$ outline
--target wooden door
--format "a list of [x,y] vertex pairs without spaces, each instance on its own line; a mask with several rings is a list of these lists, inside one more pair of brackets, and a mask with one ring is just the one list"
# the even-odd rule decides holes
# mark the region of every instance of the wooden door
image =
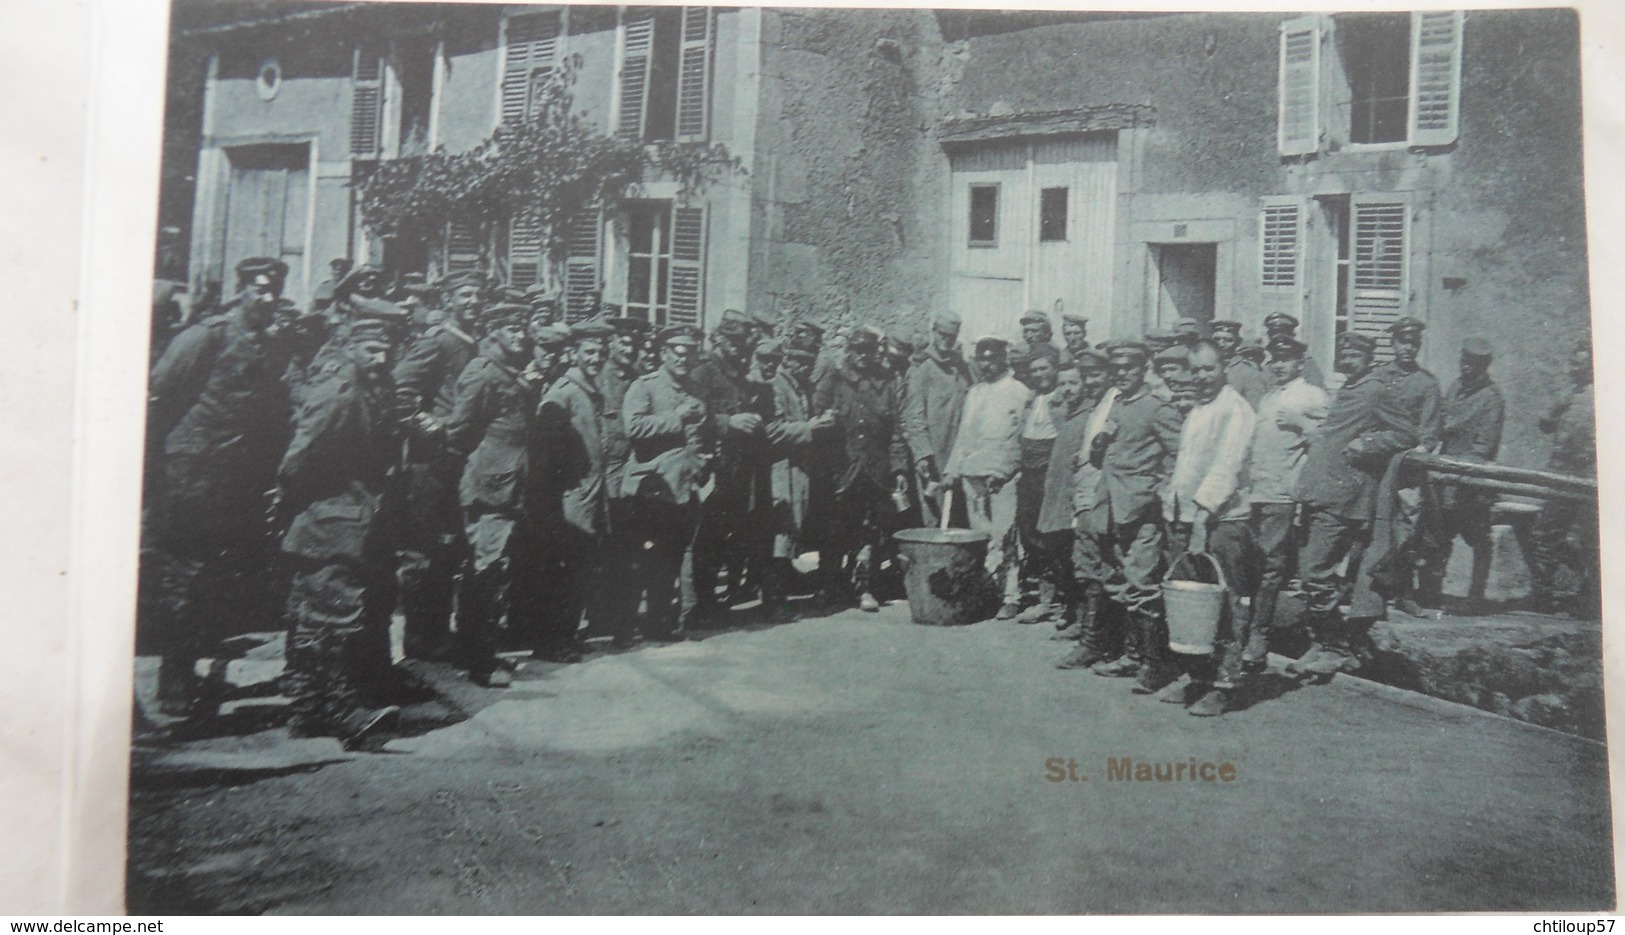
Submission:
[[242,259],[259,256],[276,257],[288,264],[289,272],[284,294],[299,301],[307,295],[305,278],[310,190],[309,147],[303,144],[274,144],[231,148],[228,152],[231,164],[225,221],[223,281],[231,288],[231,272]]

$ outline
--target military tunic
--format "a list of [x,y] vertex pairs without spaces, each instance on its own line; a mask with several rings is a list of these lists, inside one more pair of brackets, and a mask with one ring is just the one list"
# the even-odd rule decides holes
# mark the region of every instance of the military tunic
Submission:
[[898,421],[897,382],[883,370],[863,372],[848,364],[827,374],[813,391],[813,412],[834,412],[836,439],[830,453],[834,476],[832,513],[829,518],[832,560],[823,572],[826,592],[833,595],[841,592],[840,576],[844,563],[855,594],[869,593],[877,554],[891,523],[893,478],[908,471],[907,448]]
[[[932,459],[931,476],[922,475],[915,478],[921,487],[938,481],[952,451],[960,420],[965,396],[973,381],[968,365],[958,353],[942,353],[929,347],[908,373],[902,420],[903,428],[912,461],[917,463],[928,457]],[[927,525],[937,525],[940,508],[933,499],[921,496],[923,519]]]
[[[557,575],[559,589],[545,610],[544,640],[563,645],[572,643],[583,612],[597,603],[604,537],[609,529],[605,399],[595,383],[579,367],[572,367],[544,394],[539,415],[539,451],[548,477],[544,486],[551,494],[542,508],[544,567]],[[619,621],[594,620],[607,628]]]
[[[716,487],[700,508],[699,527],[693,553],[694,580],[699,587],[698,598],[702,607],[713,603],[713,583],[720,569],[727,565],[730,581],[737,579],[744,569],[765,559],[772,543],[767,531],[767,516],[771,508],[768,444],[764,428],[772,418],[772,389],[749,377],[749,366],[714,353],[694,368],[692,378],[695,394],[704,402],[720,445],[713,466]],[[729,425],[729,417],[739,414],[754,414],[762,418],[762,428],[754,433],[738,432]]]

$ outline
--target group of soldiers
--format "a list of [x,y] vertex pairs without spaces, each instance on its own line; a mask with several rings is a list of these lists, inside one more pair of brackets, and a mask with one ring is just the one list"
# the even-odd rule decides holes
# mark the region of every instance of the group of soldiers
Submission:
[[[607,304],[571,325],[543,287],[517,291],[470,272],[388,287],[379,269],[337,261],[308,308],[283,299],[286,265],[258,257],[238,264],[236,297],[178,332],[158,356],[152,375],[143,624],[159,649],[159,706],[174,717],[207,712],[219,689],[197,670],[229,624],[269,605],[288,635],[285,678],[293,731],[363,748],[387,734],[399,711],[390,701],[392,615],[403,616],[405,657],[458,664],[478,686],[510,685],[513,649],[556,664],[581,660],[590,640],[672,642],[723,623],[731,607],[757,599],[766,620],[790,619],[793,597],[813,594],[820,609],[879,609],[888,581],[890,532],[946,519],[989,534],[987,568],[1002,620],[1048,621],[1079,645],[1062,666],[1133,678],[1135,691],[1189,704],[1192,714],[1222,714],[1264,664],[1275,600],[1296,567],[1308,599],[1313,649],[1293,667],[1310,678],[1358,666],[1356,594],[1368,579],[1381,600],[1435,602],[1452,538],[1487,534],[1488,509],[1423,488],[1411,524],[1379,515],[1379,488],[1407,489],[1395,455],[1421,447],[1493,460],[1503,405],[1479,341],[1462,348],[1462,379],[1446,395],[1416,361],[1423,325],[1403,318],[1392,329],[1393,362],[1376,366],[1376,342],[1361,333],[1339,337],[1336,369],[1343,382],[1330,396],[1289,315],[1270,316],[1265,342],[1243,348],[1235,321],[1092,345],[1085,318],[1063,314],[1059,344],[1046,313],[1024,315],[1021,343],[983,336],[961,356],[959,319],[937,315],[921,348],[867,326],[829,335],[814,321],[727,310],[707,336],[691,324],[659,327]],[[1213,558],[1230,594],[1214,653],[1173,652],[1160,602],[1163,572],[1192,552]],[[1589,441],[1589,390],[1583,387],[1547,421],[1570,445]],[[1357,574],[1378,520],[1401,532],[1379,576]],[[793,560],[813,551],[817,571],[803,572]]]

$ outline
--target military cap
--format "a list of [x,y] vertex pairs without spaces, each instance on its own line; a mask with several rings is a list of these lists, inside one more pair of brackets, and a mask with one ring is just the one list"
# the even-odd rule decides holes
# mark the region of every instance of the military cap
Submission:
[[1242,326],[1240,322],[1232,320],[1216,320],[1210,323],[1210,333],[1214,334],[1225,333],[1235,334],[1239,336]]
[[1106,355],[1094,349],[1087,349],[1073,356],[1073,365],[1080,369],[1086,370],[1095,369],[1104,369],[1110,364]]
[[755,352],[757,357],[762,358],[778,359],[783,357],[785,351],[783,342],[777,339],[769,338],[758,344]]
[[369,278],[380,281],[383,273],[377,267],[370,265],[363,265],[353,269],[347,274],[334,286],[333,293],[335,299],[341,299],[351,295],[361,282]]
[[624,316],[624,307],[616,303],[602,302],[599,306],[599,315],[605,319],[608,320]]
[[242,260],[236,265],[235,270],[239,282],[245,283],[260,275],[266,275],[279,282],[285,281],[289,269],[286,263],[278,259],[267,257],[253,257]]
[[806,348],[792,345],[783,352],[785,360],[810,364],[816,361],[817,356],[816,352]]
[[1061,316],[1063,323],[1071,323],[1086,327],[1088,323],[1088,319],[1084,316],[1072,313],[1063,313]]
[[734,309],[726,309],[714,330],[714,334],[726,337],[735,337],[748,335],[750,331],[750,322],[741,311]]
[[1267,345],[1267,351],[1272,357],[1286,359],[1295,359],[1302,358],[1308,349],[1306,344],[1285,333],[1278,333],[1271,336]]
[[1182,317],[1176,320],[1173,330],[1177,334],[1183,336],[1200,337],[1200,324],[1194,319],[1186,317]]
[[497,300],[506,303],[530,305],[532,298],[528,290],[509,285],[501,285],[497,291]]
[[797,335],[804,334],[810,334],[821,339],[826,330],[823,327],[810,320],[803,319],[796,321],[792,327],[792,332]]
[[538,281],[521,290],[516,290],[520,301],[534,301],[541,298],[552,296],[553,291],[546,283]]
[[1264,325],[1267,331],[1271,333],[1296,330],[1300,322],[1292,315],[1282,312],[1274,312],[1264,318]]
[[1493,358],[1493,346],[1485,339],[1478,337],[1470,337],[1462,342],[1462,351],[1465,355],[1483,358]]
[[1151,357],[1157,363],[1170,362],[1186,363],[1189,359],[1189,351],[1185,346],[1175,344],[1171,346],[1157,349]]
[[1047,325],[1051,324],[1049,317],[1041,310],[1033,309],[1026,312],[1020,317],[1020,324],[1042,323]]
[[916,349],[914,343],[903,339],[893,339],[891,342],[891,353],[896,356],[907,357],[911,357]]
[[460,288],[471,285],[484,289],[485,284],[483,276],[476,271],[464,271],[449,275],[442,279],[440,285],[443,291],[447,293],[453,292]]
[[792,336],[788,343],[788,348],[799,350],[804,350],[816,356],[820,350],[820,342],[815,338],[805,334],[801,334]]
[[847,340],[847,347],[853,349],[867,349],[878,348],[885,337],[884,333],[872,328],[865,327],[854,330]]
[[1256,340],[1252,340],[1239,346],[1235,353],[1240,357],[1258,363],[1262,362],[1266,356],[1266,350],[1263,344]]
[[612,328],[604,319],[595,317],[567,327],[571,340],[594,339],[606,339],[614,333]]
[[478,324],[488,332],[501,327],[515,324],[526,325],[532,311],[528,305],[509,302],[497,302],[484,307],[477,315]]
[[392,342],[398,339],[403,330],[402,324],[384,318],[357,318],[348,325],[346,339],[353,342],[368,339],[379,339]]
[[759,309],[752,309],[746,314],[750,323],[756,326],[771,329],[776,328],[780,322],[778,316],[771,312]]
[[652,331],[653,326],[647,319],[639,317],[622,315],[608,318],[608,325],[618,334],[644,335]]
[[1155,329],[1146,333],[1144,337],[1146,343],[1150,348],[1158,349],[1179,343],[1179,335],[1171,329]]
[[1345,332],[1337,337],[1337,345],[1339,349],[1351,348],[1370,353],[1376,350],[1376,340],[1370,336],[1362,333],[1352,332]]
[[974,346],[974,356],[978,359],[996,358],[1006,356],[1008,349],[1008,342],[1002,338],[994,336],[985,336],[976,340]]
[[531,329],[531,335],[536,344],[545,348],[555,348],[570,342],[574,336],[575,330],[572,326],[560,324],[549,324]]
[[1113,361],[1120,359],[1137,361],[1142,363],[1146,361],[1150,354],[1150,349],[1145,343],[1128,340],[1109,341],[1107,348],[1107,354]]
[[410,315],[409,310],[396,303],[381,298],[359,297],[352,299],[353,320],[372,319],[404,324]]
[[1402,317],[1390,324],[1387,330],[1393,335],[1410,334],[1418,334],[1424,330],[1426,326],[1422,321],[1413,317]]
[[950,336],[956,336],[961,332],[962,322],[958,316],[951,313],[942,313],[935,316],[932,321],[931,326],[934,332]]
[[556,319],[562,310],[562,306],[558,299],[551,297],[534,298],[526,303],[533,313]]
[[658,340],[661,345],[675,344],[699,345],[703,338],[703,334],[699,328],[693,325],[685,324],[679,324],[666,327],[659,332]]

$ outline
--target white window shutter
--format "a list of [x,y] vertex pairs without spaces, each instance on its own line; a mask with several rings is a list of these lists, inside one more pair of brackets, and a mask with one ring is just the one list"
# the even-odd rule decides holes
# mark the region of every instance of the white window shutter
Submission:
[[1441,146],[1455,143],[1458,134],[1460,83],[1464,14],[1460,11],[1412,12],[1411,75],[1409,121],[1409,138],[1412,146]]
[[1304,199],[1291,196],[1270,196],[1263,200],[1260,218],[1260,276],[1259,280],[1261,313],[1265,316],[1275,312],[1284,312],[1302,321],[1306,286],[1304,251],[1306,233],[1307,205]]
[[674,207],[672,214],[672,237],[669,321],[673,324],[702,325],[706,225],[704,209],[697,207]]
[[1355,196],[1352,200],[1353,256],[1353,277],[1349,326],[1351,331],[1367,334],[1379,342],[1379,357],[1385,360],[1391,356],[1388,346],[1388,327],[1407,312],[1409,294],[1409,207],[1402,196],[1392,195]]
[[517,122],[529,116],[533,108],[534,86],[550,72],[556,62],[562,23],[559,13],[528,13],[508,16],[504,22],[504,59],[502,93],[502,122]]
[[540,227],[533,222],[516,219],[511,222],[508,243],[508,269],[510,285],[521,288],[526,288],[536,283],[541,278],[542,240]]
[[350,137],[350,151],[353,158],[371,159],[377,157],[382,137],[383,73],[383,59],[376,50],[360,47],[355,50],[353,62],[352,109]]
[[595,209],[587,209],[576,215],[568,223],[564,283],[566,320],[572,322],[591,317],[597,313],[596,303],[599,297],[601,242],[602,225],[599,212]]
[[652,55],[654,20],[653,14],[646,10],[627,12],[623,23],[623,63],[620,78],[618,133],[624,138],[639,141],[643,140],[645,110]]
[[706,138],[708,131],[712,42],[714,27],[714,11],[709,7],[685,7],[682,16],[676,135],[680,141],[700,141]]
[[445,259],[445,274],[467,271],[475,271],[481,268],[479,232],[475,225],[461,219],[455,219],[448,222],[446,234]]
[[1318,151],[1320,134],[1320,84],[1322,21],[1319,16],[1312,15],[1289,20],[1282,24],[1280,31],[1278,92],[1278,149],[1282,156],[1308,155]]

